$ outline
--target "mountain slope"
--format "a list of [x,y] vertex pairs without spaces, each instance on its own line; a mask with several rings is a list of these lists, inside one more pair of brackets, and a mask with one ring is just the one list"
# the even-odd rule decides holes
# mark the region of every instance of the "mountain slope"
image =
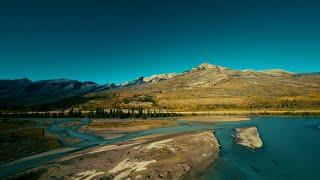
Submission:
[[146,108],[165,109],[185,111],[211,110],[224,109],[283,109],[306,108],[320,108],[320,78],[319,74],[295,74],[282,70],[260,71],[249,70],[239,71],[228,68],[204,63],[190,70],[156,83],[145,83],[125,88],[88,94],[86,96],[94,99],[81,105],[83,109],[91,109],[96,106],[109,107],[129,108],[141,106]]

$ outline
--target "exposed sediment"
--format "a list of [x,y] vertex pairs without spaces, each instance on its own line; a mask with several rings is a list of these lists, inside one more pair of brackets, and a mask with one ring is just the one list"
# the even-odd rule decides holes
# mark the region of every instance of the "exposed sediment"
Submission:
[[243,128],[236,128],[236,132],[237,142],[239,144],[248,147],[252,149],[261,148],[263,144],[262,140],[261,140],[260,136],[256,127],[245,127]]
[[39,171],[38,179],[58,178],[75,179],[98,179],[102,178],[109,179],[161,179],[181,179],[187,177],[195,177],[197,173],[203,171],[211,165],[219,156],[219,144],[212,131],[202,131],[204,132],[187,133],[170,135],[150,136],[150,138],[143,137],[120,144],[106,145],[72,154],[56,161],[48,165],[43,166],[24,173],[24,175],[31,172],[36,175]]

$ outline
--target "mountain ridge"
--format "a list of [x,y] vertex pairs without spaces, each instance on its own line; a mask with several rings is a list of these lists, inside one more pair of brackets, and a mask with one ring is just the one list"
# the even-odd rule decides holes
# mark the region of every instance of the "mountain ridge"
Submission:
[[[225,67],[207,63],[203,63],[182,73],[169,73],[157,74],[146,77],[142,76],[134,80],[118,84],[110,83],[101,85],[91,81],[82,82],[77,80],[59,79],[43,80],[34,82],[26,78],[15,80],[0,80],[0,99],[2,105],[25,105],[29,106],[59,102],[59,100],[72,97],[91,98],[79,106],[85,109],[91,109],[98,104],[105,107],[116,107],[129,108],[137,106],[144,106],[150,108],[175,109],[189,110],[194,108],[181,108],[182,104],[185,106],[194,106],[194,104],[200,104],[195,100],[204,101],[209,101],[210,99],[217,102],[208,102],[201,106],[209,106],[201,109],[211,109],[222,104],[234,104],[230,99],[235,100],[236,96],[243,101],[246,96],[249,101],[254,101],[252,97],[263,97],[264,101],[271,95],[278,98],[283,97],[286,92],[290,97],[294,97],[292,95],[304,97],[309,97],[312,92],[318,96],[320,87],[318,81],[320,76],[319,73],[310,73],[306,74],[294,73],[278,69],[265,70],[261,71],[253,70],[235,70]],[[118,102],[112,98],[105,100],[101,99],[102,95],[108,98],[112,94],[119,94]],[[171,101],[176,101],[175,104],[180,104],[178,109],[173,105],[166,105]],[[190,105],[181,102],[185,99],[185,103],[194,98]],[[303,90],[308,94],[302,94]],[[282,88],[283,94],[279,93]],[[147,97],[151,102],[145,100]],[[123,103],[123,101],[128,102],[129,104]],[[142,93],[144,97],[139,97]],[[266,91],[269,87],[270,91]],[[254,91],[261,91],[259,93]],[[278,88],[279,90],[273,89]]]

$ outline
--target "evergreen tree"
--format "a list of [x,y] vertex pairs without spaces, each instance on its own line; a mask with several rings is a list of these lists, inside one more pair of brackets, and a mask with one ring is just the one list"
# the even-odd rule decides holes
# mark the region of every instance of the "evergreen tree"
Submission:
[[68,117],[74,117],[74,112],[73,108],[71,108],[68,113]]
[[133,107],[131,111],[133,112],[131,114],[132,118],[135,118],[134,108]]
[[92,110],[88,113],[88,118],[94,118],[94,114]]
[[78,117],[82,117],[82,111],[80,109],[78,112]]
[[113,114],[114,114],[112,109],[110,109],[109,112],[109,117],[112,118],[113,118]]
[[64,110],[62,109],[59,114],[59,117],[64,117]]

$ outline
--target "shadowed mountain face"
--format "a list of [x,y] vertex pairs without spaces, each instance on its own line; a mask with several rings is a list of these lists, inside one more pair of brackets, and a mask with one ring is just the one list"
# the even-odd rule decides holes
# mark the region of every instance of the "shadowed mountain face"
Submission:
[[10,80],[0,80],[0,97],[3,98],[13,97],[19,95],[17,94],[21,94],[24,88],[32,83],[29,79],[23,78],[24,79]]
[[88,99],[78,105],[84,109],[93,109],[97,106],[117,108],[129,108],[141,106],[148,108],[166,109],[187,111],[194,110],[240,109],[275,109],[316,108],[320,108],[320,75],[316,73],[312,74],[296,74],[278,69],[261,71],[247,70],[241,71],[205,63],[179,74],[174,73],[155,75],[148,77],[141,77],[135,80],[117,85],[113,84],[99,85],[93,82],[81,82],[73,80],[57,79],[59,80],[48,80],[32,82],[28,79],[10,80],[4,80],[0,81],[0,96],[2,104],[9,105],[25,105],[46,104],[56,102],[62,99],[76,97]]
[[101,90],[105,90],[114,87],[111,85],[104,85],[102,86],[90,81],[86,82],[81,82],[74,80],[59,79],[51,80],[47,80],[37,81],[33,82],[28,79],[24,78],[25,79],[9,80],[0,80],[0,97],[2,100],[2,104],[9,105],[29,105],[49,103],[57,101],[61,99],[84,94],[95,91]]

